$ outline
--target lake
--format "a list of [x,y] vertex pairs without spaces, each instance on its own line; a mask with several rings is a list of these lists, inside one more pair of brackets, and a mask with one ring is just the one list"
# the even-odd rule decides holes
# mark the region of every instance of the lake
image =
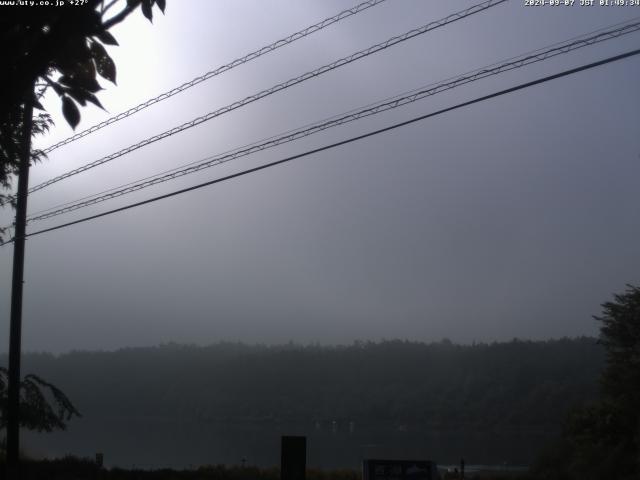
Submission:
[[25,453],[38,457],[58,457],[68,454],[93,458],[97,452],[104,453],[104,466],[113,467],[154,469],[161,468],[191,468],[207,464],[241,465],[244,458],[247,465],[266,467],[279,465],[280,453],[280,436],[285,435],[307,435],[307,463],[310,467],[327,468],[360,468],[363,458],[423,459],[433,460],[442,465],[458,463],[462,456],[468,464],[513,465],[528,465],[534,460],[536,453],[556,432],[528,429],[524,430],[494,431],[435,430],[381,422],[368,425],[360,425],[354,422],[322,424],[313,422],[305,423],[206,421],[199,422],[157,418],[82,418],[71,421],[67,431],[47,434],[23,433],[22,444]]

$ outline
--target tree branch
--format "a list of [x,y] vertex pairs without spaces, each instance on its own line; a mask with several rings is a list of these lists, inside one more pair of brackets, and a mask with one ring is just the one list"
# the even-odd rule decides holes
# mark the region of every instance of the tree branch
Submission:
[[120,23],[141,4],[141,0],[135,0],[134,2],[128,3],[126,7],[119,13],[105,22],[103,24],[104,30],[107,30],[119,23]]
[[106,6],[104,6],[104,0],[102,3],[103,6],[101,10],[101,15],[103,15],[120,0],[113,0]]

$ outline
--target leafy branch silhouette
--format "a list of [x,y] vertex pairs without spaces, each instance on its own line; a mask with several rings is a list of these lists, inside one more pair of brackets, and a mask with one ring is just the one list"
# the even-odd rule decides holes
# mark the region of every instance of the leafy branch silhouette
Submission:
[[[36,375],[30,374],[25,376],[20,385],[20,426],[30,430],[50,432],[54,430],[65,430],[67,422],[75,416],[81,417],[80,413],[63,391],[51,383]],[[6,416],[8,399],[8,370],[0,366],[0,429],[6,428],[7,420]]]

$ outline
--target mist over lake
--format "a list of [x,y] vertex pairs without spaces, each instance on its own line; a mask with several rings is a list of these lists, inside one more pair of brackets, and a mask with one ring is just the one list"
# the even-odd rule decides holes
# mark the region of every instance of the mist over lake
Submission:
[[572,406],[587,402],[596,395],[598,372],[605,356],[594,338],[540,342],[517,341],[463,346],[444,341],[428,344],[402,341],[372,342],[332,347],[294,345],[271,346],[222,343],[206,347],[173,344],[150,348],[134,348],[108,352],[74,352],[62,355],[28,354],[25,358],[26,371],[36,370],[64,389],[84,417],[70,420],[67,432],[25,435],[25,449],[34,455],[51,457],[69,454],[91,457],[100,452],[109,466],[152,468],[170,467],[179,468],[205,464],[247,465],[272,466],[279,464],[280,435],[307,435],[309,466],[328,468],[358,468],[363,458],[429,458],[448,465],[464,457],[471,463],[529,465],[541,447],[559,434],[563,417]]

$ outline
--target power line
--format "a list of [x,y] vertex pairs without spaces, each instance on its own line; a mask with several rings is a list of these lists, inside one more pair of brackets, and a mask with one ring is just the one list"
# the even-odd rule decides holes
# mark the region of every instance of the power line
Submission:
[[494,64],[436,84],[432,84],[419,90],[413,90],[407,95],[393,97],[348,113],[318,122],[310,126],[302,127],[268,139],[227,152],[196,161],[184,166],[114,188],[33,214],[28,218],[28,222],[47,219],[112,199],[218,165],[245,156],[308,136],[341,125],[363,118],[406,105],[425,98],[481,79],[540,62],[571,51],[625,35],[640,30],[640,22],[625,24],[618,28],[606,31],[599,30],[598,34],[572,41],[557,43],[551,48],[540,49],[532,53],[522,55],[500,64]]
[[60,147],[86,136],[111,124],[128,117],[154,104],[167,99],[196,85],[241,65],[312,34],[340,21],[381,3],[387,0],[368,0],[326,19],[252,52],[229,63],[221,66],[157,96],[86,129],[44,149],[43,153],[48,153]]
[[[322,121],[284,133],[271,137],[262,143],[257,142],[214,156],[209,157],[145,178],[37,212],[30,216],[29,221],[41,220],[101,202],[207,168],[278,145],[339,125],[361,118],[395,108],[467,83],[545,60],[564,53],[640,30],[640,22],[633,23],[623,22],[628,24],[614,30],[601,32],[605,29],[596,30],[602,33],[568,43],[570,40],[553,44],[555,48],[541,49],[515,57],[502,64],[497,63],[444,81],[413,90],[403,97],[399,95]],[[571,39],[585,37],[588,33]]]
[[[605,59],[534,80],[465,102],[383,128],[295,155],[213,180],[182,189],[101,213],[30,233],[24,236],[29,237],[57,230],[99,218],[185,193],[246,175],[313,154],[328,150],[389,131],[439,115],[530,87],[620,60],[640,54],[640,48],[629,52],[606,58]],[[0,245],[1,246],[13,242],[14,238]]]
[[487,0],[441,19],[411,30],[401,35],[393,37],[381,43],[372,46],[291,79],[214,111],[139,142],[88,164],[70,171],[46,181],[29,189],[29,193],[33,193],[60,181],[88,170],[113,160],[155,142],[201,124],[212,119],[265,97],[358,60],[425,33],[501,4],[509,0]]

